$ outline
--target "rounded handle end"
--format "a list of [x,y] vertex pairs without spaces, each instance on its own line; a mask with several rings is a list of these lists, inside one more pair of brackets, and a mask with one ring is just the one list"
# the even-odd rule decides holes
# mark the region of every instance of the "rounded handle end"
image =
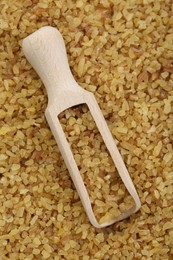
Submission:
[[49,26],[45,26],[30,35],[24,39],[22,45],[23,51],[26,57],[30,63],[36,71],[42,80],[47,90],[49,99],[53,98],[56,94],[58,92],[62,89],[68,88],[73,89],[74,86],[77,85],[71,73],[68,63],[66,51],[64,41],[60,32],[56,28]]

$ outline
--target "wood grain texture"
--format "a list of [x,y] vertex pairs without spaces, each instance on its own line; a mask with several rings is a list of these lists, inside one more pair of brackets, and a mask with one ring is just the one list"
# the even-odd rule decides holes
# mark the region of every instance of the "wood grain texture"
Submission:
[[[81,88],[75,80],[69,68],[67,56],[63,39],[59,31],[53,27],[45,26],[32,34],[23,40],[23,50],[26,57],[41,78],[47,90],[48,96],[48,106],[45,113],[48,122],[70,174],[81,200],[90,221],[96,228],[100,228],[108,226],[116,222],[124,219],[128,217],[139,209],[141,205],[138,195],[129,174],[108,127],[100,109],[93,94]],[[99,130],[102,137],[123,182],[130,194],[134,198],[135,205],[120,215],[120,217],[108,223],[99,224],[94,215],[88,193],[85,186],[75,161],[71,150],[57,116],[62,112],[72,106],[78,105],[83,103],[87,104]]]

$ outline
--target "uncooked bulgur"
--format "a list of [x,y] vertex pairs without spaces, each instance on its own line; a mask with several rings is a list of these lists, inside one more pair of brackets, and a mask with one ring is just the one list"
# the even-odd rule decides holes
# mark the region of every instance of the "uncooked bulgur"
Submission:
[[120,178],[113,162],[98,130],[90,112],[88,109],[87,105],[84,104],[67,110],[59,115],[59,118],[64,131],[69,142],[76,162],[84,182],[87,188],[95,215],[100,224],[105,222],[109,222],[119,217],[121,213],[134,205],[133,199],[128,193],[123,183]]
[[[173,259],[173,108],[173,9],[172,0],[77,0],[24,0],[0,0],[0,7],[0,171],[0,259],[65,259],[69,260],[122,259]],[[21,43],[24,38],[44,25],[51,25],[59,29],[64,38],[72,71],[78,83],[84,88],[94,93],[126,164],[142,202],[141,210],[128,219],[101,230],[96,229],[90,224],[44,116],[44,112],[47,104],[47,95],[42,82],[26,60],[21,49]],[[117,175],[114,167],[104,147],[93,122],[85,106],[83,111],[79,108],[64,112],[61,118],[83,177],[95,206],[94,210],[98,218],[103,217],[102,206],[112,209],[112,195],[106,193],[106,201],[104,201],[104,187],[108,192],[112,189],[117,202],[113,210],[122,204],[121,196],[128,200],[128,196]],[[101,154],[92,153],[100,145],[104,156],[102,175],[99,168]],[[91,163],[97,167],[91,169],[96,173],[92,177],[90,171],[86,177],[84,168]],[[93,180],[98,172],[101,176],[96,190]],[[89,133],[88,139],[84,136],[85,130]],[[106,166],[110,171],[105,174]],[[77,134],[82,137],[79,141]],[[69,136],[70,131],[75,133]],[[86,124],[89,118],[90,124]]]

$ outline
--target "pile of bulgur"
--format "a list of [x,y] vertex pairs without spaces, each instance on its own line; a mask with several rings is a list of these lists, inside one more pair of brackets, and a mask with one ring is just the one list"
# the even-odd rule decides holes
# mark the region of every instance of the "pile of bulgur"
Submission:
[[[173,9],[171,0],[76,0],[24,0],[0,0],[0,169],[0,259],[28,260],[33,259],[93,259],[129,259],[173,259],[173,108],[173,106]],[[94,93],[124,160],[142,202],[141,210],[126,220],[100,230],[93,227],[89,222],[51,132],[44,116],[44,112],[47,105],[47,94],[40,79],[26,60],[21,49],[21,40],[44,25],[51,25],[59,29],[65,40],[70,66],[77,82],[84,88]],[[128,195],[123,187],[101,139],[85,106],[65,111],[61,116],[61,121],[75,155],[77,163],[89,191],[95,212],[98,218],[103,217],[102,207],[106,210],[111,210],[113,193],[116,199],[119,210],[124,209],[124,200],[129,203]],[[111,195],[101,192],[99,205],[96,204],[98,199],[90,170],[87,175],[81,170],[93,162],[92,171],[100,177],[100,181],[105,180],[101,188],[111,191],[112,187],[117,186]],[[98,169],[101,152],[104,157],[103,169]],[[100,155],[96,152],[92,154],[93,149],[97,150],[97,146],[102,147]],[[79,145],[80,141],[87,145],[87,152],[83,145]],[[88,159],[81,160],[85,154]],[[72,131],[78,131],[74,134],[69,135]],[[89,127],[87,119],[92,123]],[[80,138],[74,139],[78,134]],[[84,134],[86,130],[89,135]]]

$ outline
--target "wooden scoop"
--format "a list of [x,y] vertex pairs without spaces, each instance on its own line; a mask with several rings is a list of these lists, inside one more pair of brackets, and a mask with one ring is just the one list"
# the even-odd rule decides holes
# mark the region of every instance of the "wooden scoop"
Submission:
[[[139,198],[135,188],[112,136],[100,109],[93,94],[81,88],[76,82],[70,70],[68,63],[66,51],[63,39],[59,31],[52,27],[47,26],[40,29],[24,39],[23,42],[23,50],[25,55],[30,63],[35,69],[42,80],[47,90],[48,96],[48,105],[45,114],[48,122],[70,174],[81,200],[90,221],[96,228],[106,227],[116,222],[124,219],[130,216],[131,214],[136,212],[141,206]],[[64,132],[58,119],[58,115],[63,111],[69,108],[83,103],[87,104],[92,115],[100,132],[102,137],[123,182],[130,194],[133,198],[135,203],[134,206],[122,213],[119,218],[115,218],[115,220],[101,224],[99,224],[94,215],[91,205],[90,199],[82,178],[73,156],[72,152],[65,136]]]

